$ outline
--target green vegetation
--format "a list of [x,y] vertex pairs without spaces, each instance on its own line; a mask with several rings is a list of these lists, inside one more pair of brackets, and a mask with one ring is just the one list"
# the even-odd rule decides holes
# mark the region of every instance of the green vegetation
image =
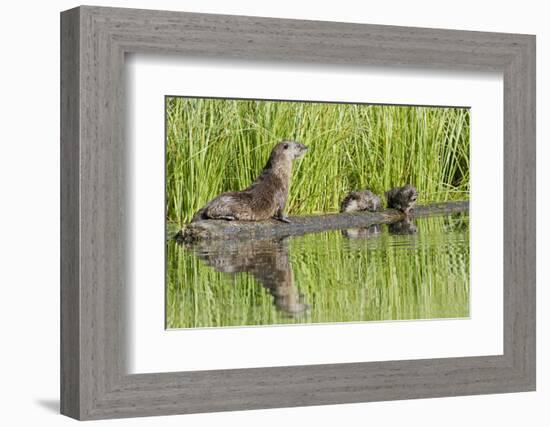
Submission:
[[[381,234],[363,239],[348,239],[336,231],[291,238],[288,243],[288,251],[294,287],[310,307],[306,313],[292,316],[275,307],[274,296],[249,272],[223,273],[208,265],[191,251],[185,250],[173,241],[167,243],[167,328],[176,328],[257,325],[289,323],[313,323],[468,317],[469,313],[469,240],[468,216],[460,215],[416,219],[417,235],[390,235],[387,226],[383,226]],[[225,246],[215,266],[228,272],[233,266],[246,264],[248,253],[246,246]],[[257,252],[258,269],[271,270],[273,257]],[[215,249],[206,247],[204,253],[211,256]],[[278,266],[286,265],[279,257]]]
[[469,190],[469,109],[292,102],[282,102],[242,100],[196,99],[173,97],[166,100],[167,134],[166,157],[166,186],[167,220],[182,225],[190,220],[194,212],[221,192],[242,189],[250,185],[264,166],[273,146],[282,139],[293,139],[311,147],[306,156],[295,164],[286,213],[293,215],[337,211],[341,199],[349,190],[369,188],[380,195],[393,186],[399,186],[408,182],[418,187],[420,202],[468,199]]
[[[368,188],[381,195],[391,187],[411,183],[419,189],[419,203],[469,199],[469,160],[470,118],[469,109],[240,100],[166,98],[166,209],[168,226],[178,228],[188,222],[196,211],[214,197],[225,191],[244,189],[252,183],[264,166],[274,145],[282,139],[293,139],[311,147],[305,157],[295,163],[287,210],[292,215],[338,211],[341,199],[351,190]],[[172,241],[167,241],[166,296],[166,326],[172,328],[230,326],[465,317],[469,315],[469,246],[468,215],[417,219],[418,233],[411,235],[393,235],[385,225],[379,235],[353,239],[335,231],[291,238],[283,242],[256,241],[211,243],[203,247],[184,248]],[[309,310],[300,310],[307,303]]]

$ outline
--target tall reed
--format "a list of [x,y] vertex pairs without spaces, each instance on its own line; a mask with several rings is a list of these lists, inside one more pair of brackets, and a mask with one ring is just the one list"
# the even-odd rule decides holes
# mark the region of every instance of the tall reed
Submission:
[[464,108],[449,108],[242,100],[204,99],[169,97],[166,101],[166,202],[167,220],[182,225],[190,220],[194,212],[215,196],[224,191],[244,189],[253,181],[264,166],[273,146],[281,139],[294,139],[311,147],[305,157],[294,165],[292,183],[287,208],[288,214],[305,214],[336,211],[343,196],[350,190],[368,188],[380,195],[391,187],[410,183],[418,187],[420,202],[467,199],[469,192],[469,110]]

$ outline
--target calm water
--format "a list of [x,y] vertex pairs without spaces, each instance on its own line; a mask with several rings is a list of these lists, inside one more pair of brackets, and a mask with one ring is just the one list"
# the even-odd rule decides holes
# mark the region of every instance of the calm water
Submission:
[[167,328],[177,328],[337,322],[469,317],[469,219],[466,214],[417,219],[409,222],[342,231],[334,231],[284,239],[240,242],[210,242],[186,248],[172,241],[167,242]]

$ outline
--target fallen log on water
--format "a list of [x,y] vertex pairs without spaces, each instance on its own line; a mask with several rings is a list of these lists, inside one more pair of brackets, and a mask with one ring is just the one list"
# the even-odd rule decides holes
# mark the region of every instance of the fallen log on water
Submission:
[[[260,239],[302,235],[309,233],[325,231],[367,227],[377,224],[392,223],[397,222],[405,218],[402,212],[392,209],[385,209],[378,212],[365,212],[339,213],[289,217],[291,223],[285,223],[274,219],[258,222],[217,220],[203,220],[188,224],[173,237],[177,240],[190,243],[202,240],[235,239]],[[423,217],[433,215],[468,212],[469,206],[469,201],[458,201],[416,206],[411,217]]]

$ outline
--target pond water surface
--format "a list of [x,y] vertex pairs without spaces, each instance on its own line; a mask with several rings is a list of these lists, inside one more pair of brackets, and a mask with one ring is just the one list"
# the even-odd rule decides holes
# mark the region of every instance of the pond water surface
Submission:
[[185,247],[173,241],[167,242],[166,289],[166,326],[171,329],[178,328],[372,321],[469,317],[469,217],[465,214],[420,218],[399,223],[368,228],[326,232],[275,240],[231,241],[211,242]]

